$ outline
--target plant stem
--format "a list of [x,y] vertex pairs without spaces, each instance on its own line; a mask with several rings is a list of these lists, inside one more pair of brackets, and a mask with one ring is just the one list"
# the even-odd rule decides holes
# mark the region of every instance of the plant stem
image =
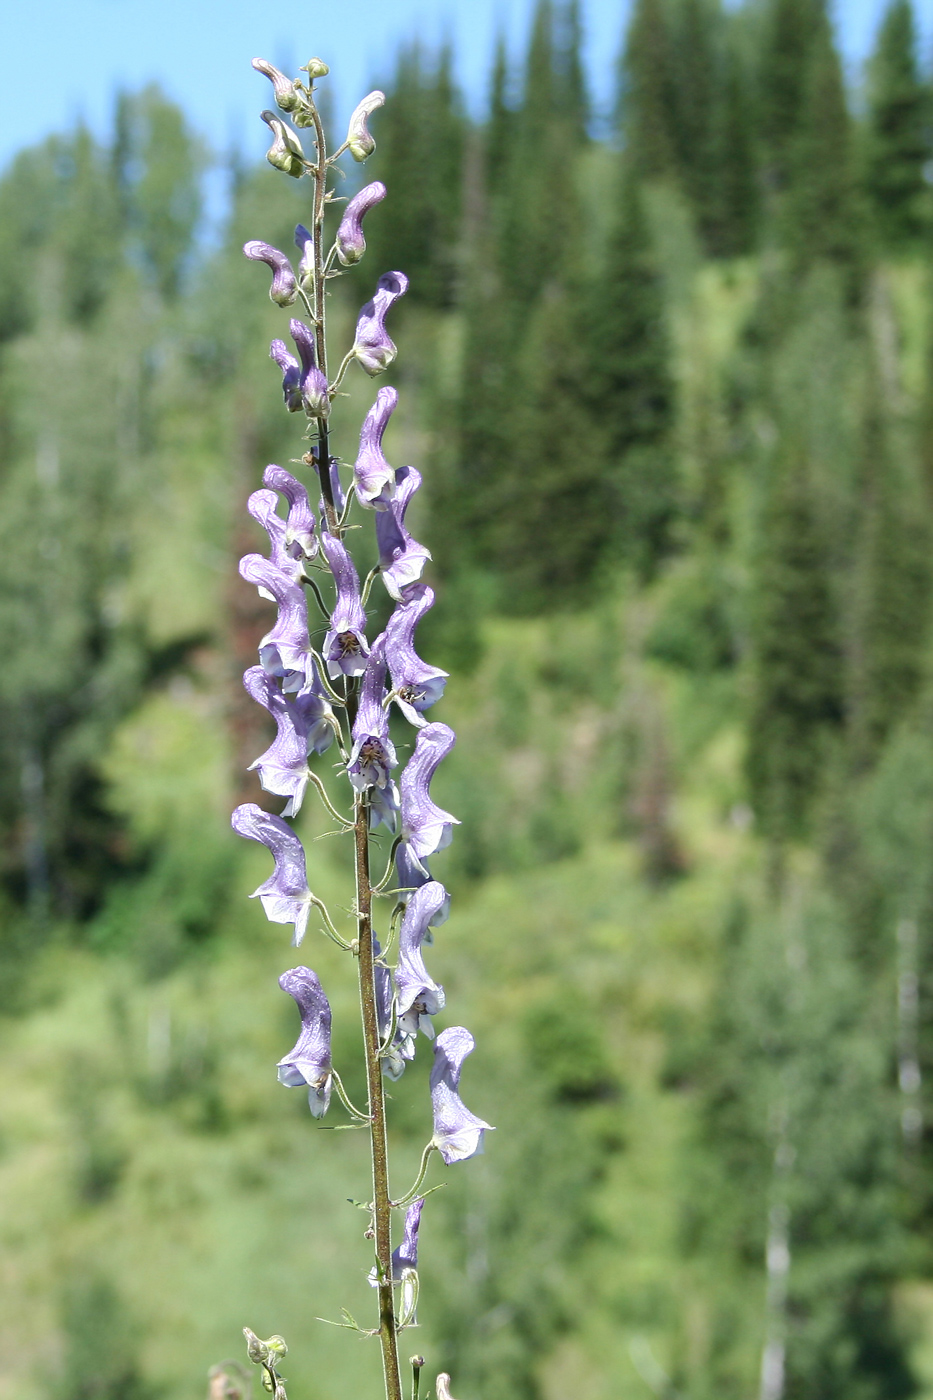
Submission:
[[[326,145],[322,124],[316,106],[312,102],[312,111],[318,159],[314,177],[314,205],[312,231],[314,262],[313,288],[316,350],[318,367],[327,379],[327,365],[325,323],[325,271],[323,245],[323,232],[327,175],[328,171]],[[337,536],[337,517],[330,474],[328,419],[320,416],[316,420],[318,432],[318,469],[329,532]]]
[[360,994],[367,1073],[373,1180],[373,1215],[379,1278],[378,1288],[380,1320],[379,1332],[382,1350],[386,1395],[386,1400],[402,1400],[391,1256],[391,1217],[385,1111],[375,986],[369,862],[369,805],[364,793],[356,798],[355,852]]

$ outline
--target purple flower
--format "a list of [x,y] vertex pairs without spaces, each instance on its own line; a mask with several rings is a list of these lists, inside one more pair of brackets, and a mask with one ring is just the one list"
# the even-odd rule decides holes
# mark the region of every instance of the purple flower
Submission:
[[231,825],[238,834],[266,845],[276,861],[273,875],[257,888],[250,897],[259,897],[269,922],[294,924],[293,945],[299,945],[304,937],[312,898],[307,879],[304,850],[298,837],[282,818],[265,812],[255,804],[247,803],[236,808],[231,817]]
[[426,724],[422,712],[441,699],[449,675],[441,669],[429,666],[419,658],[414,649],[413,638],[416,625],[421,618],[434,604],[434,591],[425,584],[418,583],[407,586],[402,595],[402,600],[392,613],[386,628],[386,656],[392,679],[392,689],[401,710],[410,723],[418,727]]
[[339,260],[345,267],[359,262],[365,253],[366,245],[362,227],[362,218],[371,208],[385,198],[386,188],[382,182],[376,181],[361,189],[348,203],[336,234],[336,246]]
[[[426,862],[416,859],[407,843],[401,842],[396,853],[397,884],[400,891],[415,891],[428,883],[432,878]],[[450,909],[450,900],[448,895],[443,903],[429,919],[429,929],[440,926],[448,920]],[[427,943],[434,942],[430,932],[424,935],[423,941]]]
[[298,350],[301,361],[302,369],[300,386],[302,399],[306,412],[311,417],[327,418],[330,411],[330,402],[326,378],[317,366],[314,335],[309,327],[299,319],[295,318],[290,321],[290,331]]
[[283,816],[292,816],[300,809],[308,780],[308,757],[311,752],[324,753],[334,738],[331,707],[320,690],[317,674],[314,667],[314,683],[289,700],[276,683],[259,665],[244,672],[243,683],[248,693],[273,716],[277,727],[277,735],[271,746],[250,765],[250,770],[257,770],[264,790],[290,799],[283,812]]
[[273,302],[282,307],[292,304],[298,296],[298,285],[288,257],[279,250],[260,240],[251,240],[244,245],[243,252],[249,259],[266,263],[274,271],[269,295]]
[[303,405],[301,390],[301,370],[298,360],[290,353],[283,340],[275,339],[270,343],[270,357],[277,363],[283,374],[282,384],[284,401],[290,413],[299,411]]
[[[386,1041],[392,1022],[394,995],[394,985],[392,972],[381,958],[381,946],[377,937],[373,934],[374,977],[375,981],[375,996],[379,1037],[382,1042]],[[395,1082],[400,1078],[405,1068],[405,1061],[402,1057],[398,1048],[398,1035],[397,1032],[392,1043],[383,1053],[381,1057],[382,1073]]]
[[381,512],[385,512],[396,492],[396,473],[383,455],[382,438],[390,417],[398,402],[398,393],[393,387],[385,386],[378,391],[375,403],[366,416],[361,429],[359,453],[354,468],[354,478],[357,495],[363,505],[372,507]]
[[458,819],[438,807],[429,796],[429,786],[437,766],[453,747],[455,742],[454,732],[445,724],[434,722],[419,729],[414,753],[402,773],[400,781],[401,797],[402,834],[412,856],[420,861],[450,844],[453,824],[459,824]]
[[[247,502],[248,513],[267,531],[270,544],[270,562],[289,582],[298,585],[303,577],[303,569],[298,559],[289,552],[286,537],[286,524],[277,513],[278,497],[275,491],[262,489],[252,493]],[[275,602],[274,596],[260,584],[260,593]]]
[[283,689],[290,691],[301,690],[306,683],[311,657],[308,633],[307,606],[303,589],[294,583],[268,560],[257,554],[250,554],[240,559],[239,572],[246,581],[253,583],[278,604],[279,612],[275,627],[260,641],[259,654],[263,668],[270,675],[282,677]]
[[[417,1268],[418,1246],[418,1237],[424,1201],[423,1196],[412,1203],[406,1213],[402,1242],[393,1252],[391,1257],[392,1267],[392,1283],[401,1283],[403,1270]],[[375,1269],[370,1272],[369,1280],[372,1286],[378,1286],[378,1280]]]
[[349,676],[357,676],[364,672],[369,654],[369,647],[364,634],[366,618],[360,599],[359,577],[351,558],[343,543],[330,534],[322,533],[322,547],[334,577],[337,589],[337,598],[329,629],[324,639],[323,652],[329,674],[333,678],[342,673]]
[[434,1045],[434,1062],[430,1076],[434,1128],[433,1143],[447,1165],[482,1153],[484,1131],[493,1127],[470,1112],[462,1102],[458,1089],[463,1060],[473,1051],[475,1043],[471,1034],[464,1027],[450,1027],[439,1034]]
[[431,559],[431,553],[426,548],[414,540],[405,527],[405,517],[410,500],[422,484],[421,474],[412,466],[404,466],[395,472],[396,484],[394,498],[389,503],[388,509],[377,514],[375,524],[382,580],[389,594],[398,601],[402,599],[402,590],[420,579],[425,562]]
[[396,751],[389,737],[388,713],[382,702],[385,695],[385,633],[374,642],[364,672],[357,713],[352,730],[353,745],[347,770],[353,787],[359,792],[371,791],[371,810],[375,825],[382,821],[394,831],[399,805],[398,793],[389,771],[397,765]]
[[364,162],[375,149],[375,142],[368,130],[368,117],[385,103],[385,95],[381,91],[375,90],[362,99],[351,115],[346,142],[352,156],[358,162]]
[[374,298],[363,307],[357,322],[353,351],[365,371],[372,376],[384,372],[396,357],[396,347],[385,329],[384,322],[387,312],[396,299],[405,294],[408,287],[408,278],[402,272],[389,272],[379,278]]
[[317,976],[311,969],[301,966],[284,972],[279,979],[279,986],[295,1000],[301,1016],[301,1031],[297,1042],[291,1052],[278,1063],[278,1081],[289,1087],[308,1086],[310,1111],[316,1117],[323,1116],[329,1106],[332,1085],[331,1042],[331,1008]]
[[408,902],[399,934],[399,955],[395,976],[399,1033],[407,1043],[411,1053],[402,1052],[406,1059],[414,1055],[414,1041],[419,1029],[430,1039],[435,1034],[429,1018],[445,1007],[444,989],[434,983],[427,973],[421,950],[430,921],[448,900],[447,892],[438,881],[430,881],[414,892]]
[[315,531],[315,517],[311,508],[306,488],[288,471],[271,463],[264,471],[263,480],[265,486],[285,496],[289,507],[286,522],[286,547],[293,558],[301,556],[310,560],[316,556],[319,546]]

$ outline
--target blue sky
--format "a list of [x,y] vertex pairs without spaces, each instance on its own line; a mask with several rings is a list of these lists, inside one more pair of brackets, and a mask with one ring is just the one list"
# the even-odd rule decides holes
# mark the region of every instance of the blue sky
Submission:
[[[398,43],[418,33],[430,43],[449,35],[454,42],[460,77],[473,107],[481,105],[494,35],[502,26],[515,52],[523,44],[533,0],[299,0],[291,5],[258,0],[87,0],[7,0],[0,8],[0,48],[5,58],[0,100],[0,168],[21,147],[69,125],[80,115],[99,133],[107,130],[115,90],[155,80],[187,110],[195,127],[220,151],[233,144],[258,157],[264,152],[266,132],[256,115],[270,101],[267,81],[250,70],[249,61],[257,53],[279,63],[298,65],[317,53],[331,64],[337,110],[341,117],[388,67]],[[587,65],[597,103],[609,100],[614,62],[631,0],[585,0]],[[869,47],[886,0],[835,0],[836,24],[850,68],[855,69]],[[933,0],[914,0],[928,58],[933,48]]]

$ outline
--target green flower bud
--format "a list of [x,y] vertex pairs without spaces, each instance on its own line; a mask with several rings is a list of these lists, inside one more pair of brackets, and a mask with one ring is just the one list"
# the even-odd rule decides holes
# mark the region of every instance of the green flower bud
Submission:
[[246,1340],[249,1359],[256,1364],[260,1364],[268,1358],[268,1350],[266,1346],[250,1328],[244,1326],[243,1333]]
[[260,72],[269,78],[273,85],[275,100],[280,109],[287,112],[292,112],[302,105],[302,98],[294,82],[289,79],[279,70],[266,60],[261,58],[254,58],[251,65],[256,71]]
[[304,171],[304,154],[298,138],[286,125],[271,112],[267,110],[261,113],[262,120],[271,128],[274,137],[273,144],[266,156],[267,160],[276,168],[296,178],[300,177]]
[[385,94],[377,89],[363,98],[352,113],[348,129],[347,144],[354,159],[360,163],[366,160],[375,150],[375,142],[368,129],[368,119],[371,114],[385,103]]
[[287,1353],[288,1349],[284,1340],[279,1334],[275,1334],[266,1340],[265,1345],[269,1353],[273,1355],[273,1365]]
[[328,75],[329,71],[329,67],[323,60],[318,57],[313,57],[308,63],[302,66],[302,70],[307,72],[311,81]]

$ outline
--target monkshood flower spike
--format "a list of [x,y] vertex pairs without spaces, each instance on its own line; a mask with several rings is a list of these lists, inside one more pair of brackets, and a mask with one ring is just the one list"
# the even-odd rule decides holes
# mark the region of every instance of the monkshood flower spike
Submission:
[[[458,820],[435,802],[429,789],[438,766],[455,744],[453,729],[426,716],[443,697],[449,675],[418,655],[416,626],[434,604],[434,591],[421,577],[432,555],[406,528],[406,512],[422,481],[414,466],[392,467],[383,450],[383,437],[399,399],[395,387],[381,387],[359,430],[359,450],[351,471],[332,451],[331,418],[347,401],[340,384],[356,363],[369,377],[385,372],[397,356],[385,319],[409,285],[399,270],[381,275],[334,375],[328,373],[328,281],[351,274],[366,252],[363,222],[388,193],[377,180],[352,195],[331,229],[330,216],[340,205],[334,162],[344,153],[361,162],[375,149],[368,120],[386,98],[375,90],[356,105],[344,143],[330,156],[314,86],[329,68],[313,57],[295,79],[262,58],[252,64],[271,84],[280,115],[261,112],[274,138],[266,159],[285,175],[310,181],[310,198],[295,229],[296,261],[262,238],[245,243],[244,255],[271,270],[270,300],[288,314],[269,351],[282,376],[282,400],[301,425],[288,468],[269,463],[248,500],[248,512],[266,533],[268,554],[247,553],[239,573],[275,606],[275,620],[258,645],[258,663],[245,669],[243,687],[276,726],[266,749],[249,764],[267,798],[238,805],[230,820],[236,832],[268,849],[274,869],[253,893],[271,922],[294,926],[293,944],[301,944],[314,909],[317,927],[341,949],[354,973],[362,1022],[366,1102],[354,1105],[332,1063],[330,1002],[316,973],[303,965],[283,972],[278,982],[298,1006],[301,1026],[295,1046],[277,1064],[279,1082],[307,1090],[311,1114],[322,1119],[335,1093],[356,1127],[368,1137],[373,1195],[365,1202],[365,1263],[378,1304],[378,1325],[369,1332],[344,1311],[343,1326],[380,1340],[385,1400],[404,1400],[398,1344],[399,1330],[417,1324],[419,1231],[433,1162],[459,1162],[480,1152],[488,1125],[465,1107],[459,1093],[460,1072],[474,1040],[462,1026],[435,1031],[432,1019],[446,1013],[444,989],[424,960],[433,932],[448,916],[451,898],[428,864],[451,840]],[[386,1081],[398,1081],[415,1053],[420,1032],[434,1044],[430,1081],[433,1127],[415,1184],[400,1198],[390,1195]],[[310,884],[305,847],[289,820],[304,814],[319,798],[325,827],[314,838],[346,839],[356,887],[341,900],[353,931],[341,934]],[[277,1335],[263,1341],[246,1328],[248,1352],[273,1400],[287,1400],[279,1366],[287,1348]],[[383,632],[367,624],[366,605],[378,574],[393,604]],[[410,1358],[416,1397],[424,1358]],[[373,845],[380,845],[377,878],[372,878]],[[436,1391],[449,1397],[448,1377],[440,1375]],[[347,1005],[346,989],[333,989],[338,1007]]]

